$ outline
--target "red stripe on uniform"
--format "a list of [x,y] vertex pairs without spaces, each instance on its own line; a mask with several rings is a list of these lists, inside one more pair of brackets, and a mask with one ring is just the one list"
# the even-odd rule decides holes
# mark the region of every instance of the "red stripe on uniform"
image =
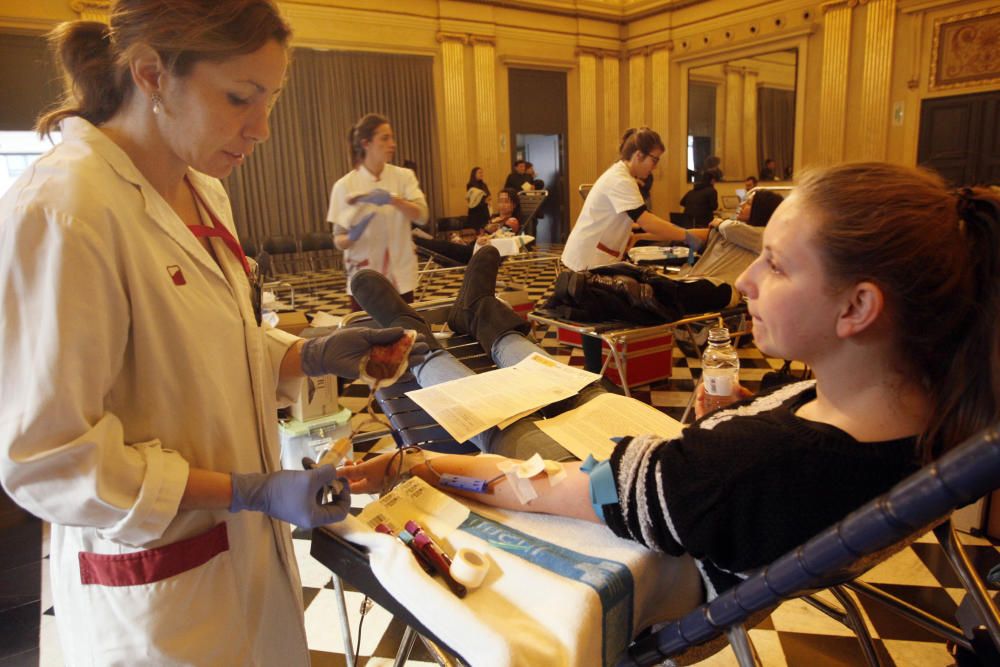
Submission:
[[162,547],[128,554],[98,554],[86,552],[79,552],[81,583],[87,585],[92,584],[108,586],[128,586],[150,584],[179,574],[204,564],[220,553],[229,550],[226,523],[220,523],[206,533]]

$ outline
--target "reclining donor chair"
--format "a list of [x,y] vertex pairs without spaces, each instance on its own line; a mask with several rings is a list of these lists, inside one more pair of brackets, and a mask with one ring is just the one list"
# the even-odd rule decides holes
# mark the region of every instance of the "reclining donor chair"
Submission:
[[[1000,421],[971,438],[824,531],[747,578],[743,582],[678,619],[636,638],[621,657],[618,666],[683,665],[701,661],[730,644],[741,667],[761,664],[746,631],[785,600],[800,598],[849,627],[856,635],[868,665],[882,665],[851,591],[876,599],[916,624],[980,658],[983,664],[1000,664],[1000,613],[981,579],[977,576],[949,519],[951,513],[1000,487]],[[856,578],[904,548],[932,528],[966,593],[953,621],[938,618]],[[421,623],[412,612],[395,601],[366,567],[367,554],[361,549],[326,531],[316,530],[311,553],[338,574],[412,626],[424,640],[436,641],[433,624]],[[413,382],[396,384],[376,392],[376,399],[390,422],[397,447],[418,445],[434,451],[472,453],[479,451],[469,443],[457,443],[404,393],[417,387]],[[492,363],[473,340],[453,339],[457,356],[467,358],[473,368],[488,369]],[[816,598],[812,594],[828,588],[842,609]],[[474,656],[464,656],[467,664],[474,664]]]

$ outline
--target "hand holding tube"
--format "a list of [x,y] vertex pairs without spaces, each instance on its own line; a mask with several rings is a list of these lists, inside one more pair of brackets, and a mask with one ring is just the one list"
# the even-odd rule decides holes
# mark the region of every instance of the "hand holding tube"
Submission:
[[[307,376],[318,376],[331,374],[348,379],[356,379],[360,373],[360,365],[363,358],[368,355],[373,345],[388,345],[397,341],[404,333],[404,329],[397,327],[382,329],[374,329],[359,327],[348,327],[336,331],[328,336],[306,340],[301,349],[302,369]],[[415,357],[418,364],[428,352],[428,345],[422,341],[413,345],[410,355],[412,364]]]
[[[346,517],[351,505],[351,493],[348,484],[335,482],[337,470],[332,466],[325,465],[308,471],[283,470],[271,473],[232,473],[232,497],[230,507],[231,513],[247,510],[260,512],[303,528],[309,528],[341,521]],[[330,502],[324,500],[325,487],[332,487],[335,495]]]

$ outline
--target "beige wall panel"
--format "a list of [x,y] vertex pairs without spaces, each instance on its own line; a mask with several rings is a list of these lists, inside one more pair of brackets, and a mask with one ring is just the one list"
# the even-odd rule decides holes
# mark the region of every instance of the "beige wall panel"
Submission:
[[901,104],[902,122],[898,126],[894,118],[890,123],[887,160],[904,164],[916,164],[919,134],[920,106],[924,99],[986,92],[1000,89],[997,84],[972,84],[953,89],[930,90],[930,66],[934,57],[933,48],[934,25],[937,20],[997,8],[996,0],[961,1],[953,0],[928,1],[900,0],[893,59],[894,67],[890,98],[890,115],[897,104]]
[[66,21],[79,19],[79,14],[71,9],[69,0],[36,0],[29,2],[22,0],[0,0],[0,27],[7,29],[41,32],[49,30],[57,24]]

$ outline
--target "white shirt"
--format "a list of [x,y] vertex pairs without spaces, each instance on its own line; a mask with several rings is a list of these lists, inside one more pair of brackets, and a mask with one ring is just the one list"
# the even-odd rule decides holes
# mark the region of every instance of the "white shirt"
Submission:
[[413,171],[387,163],[377,178],[361,164],[334,183],[327,220],[337,226],[347,231],[370,213],[376,213],[361,237],[343,252],[348,280],[348,293],[350,293],[350,278],[359,270],[366,268],[375,270],[387,277],[401,294],[413,291],[417,284],[417,263],[409,219],[401,211],[390,205],[378,206],[366,203],[347,204],[348,199],[379,188],[419,206],[424,213],[418,223],[425,221],[427,216],[427,204]]
[[567,240],[562,257],[562,263],[576,272],[619,261],[624,251],[631,233],[632,221],[626,212],[643,206],[644,202],[635,179],[629,171],[626,162],[619,160],[606,170],[594,184],[585,201],[580,214]]
[[[190,466],[224,472],[265,472],[279,469],[276,391],[280,361],[295,337],[257,327],[243,266],[219,238],[211,239],[216,261],[116,144],[84,119],[72,118],[62,121],[63,141],[26,171],[0,201],[0,454],[0,480],[15,502],[52,525],[50,573],[63,653],[68,664],[309,664],[302,613],[301,591],[288,525],[254,512],[178,511]],[[187,542],[223,525],[228,546],[202,563],[187,563],[166,580],[151,582],[142,565],[175,565],[194,550]],[[219,180],[191,171],[188,176],[209,209],[235,235],[228,199]],[[115,577],[137,576],[143,583],[125,586],[82,583],[81,552],[121,557],[105,565]]]

